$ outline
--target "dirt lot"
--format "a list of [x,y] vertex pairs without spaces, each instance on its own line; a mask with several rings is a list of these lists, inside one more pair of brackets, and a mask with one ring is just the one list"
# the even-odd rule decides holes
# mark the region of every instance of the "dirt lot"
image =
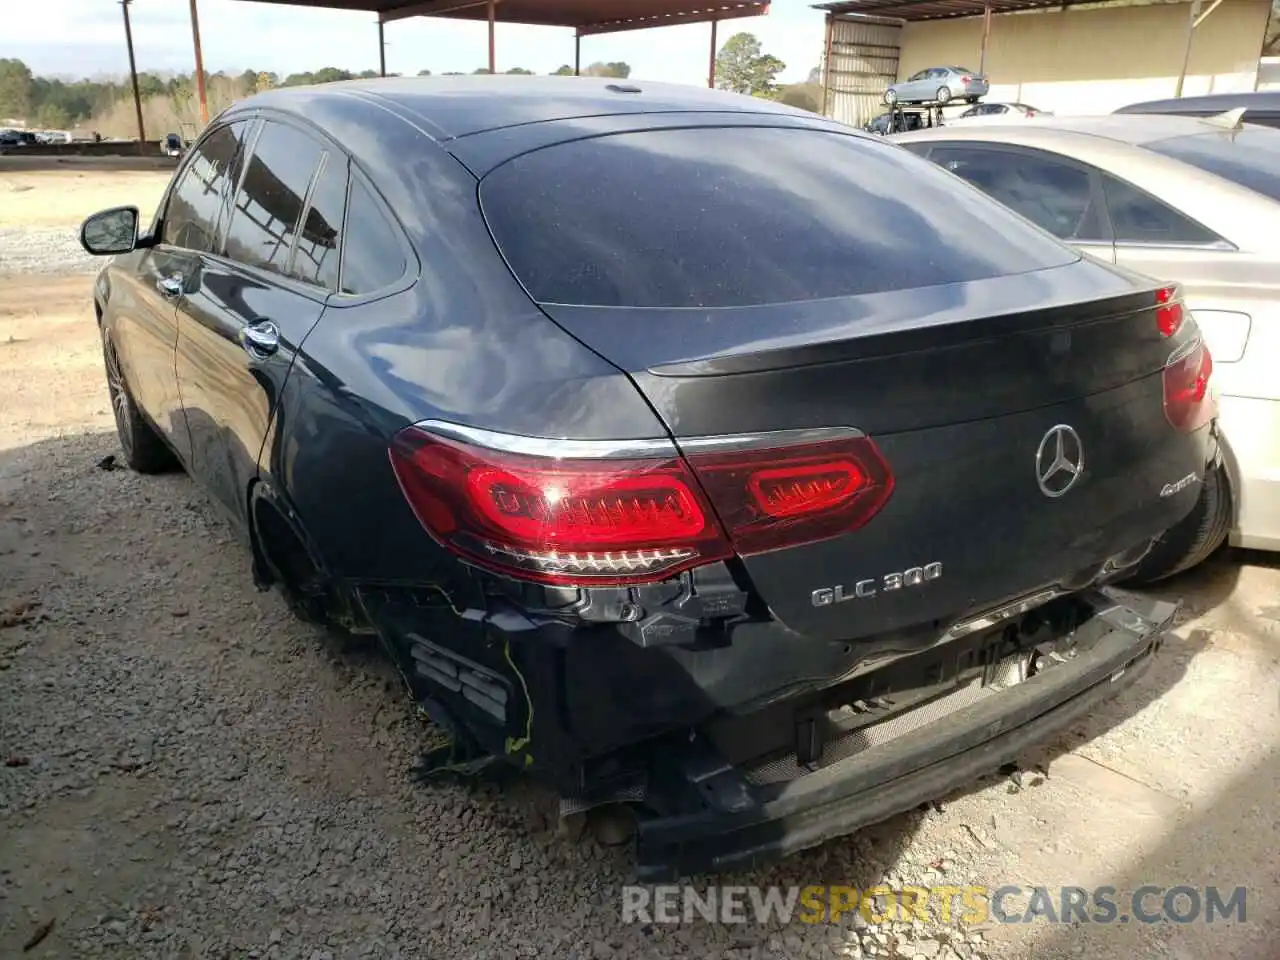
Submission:
[[[512,958],[804,957],[981,958],[1143,958],[1273,960],[1280,955],[1280,816],[1280,562],[1262,554],[1227,553],[1160,593],[1186,598],[1184,618],[1147,676],[1029,763],[1020,789],[999,778],[757,874],[724,878],[738,884],[1115,886],[1120,903],[1140,885],[1248,887],[1245,923],[1079,925],[919,923],[796,926],[623,925],[619,906],[628,856],[554,820],[552,799],[525,785],[504,791],[413,783],[407,774],[428,733],[379,659],[292,620],[278,596],[251,588],[247,555],[189,480],[180,474],[149,478],[98,466],[115,448],[85,275],[51,276],[0,276],[0,761],[0,954],[31,957]],[[85,208],[96,209],[134,188],[83,185]],[[80,215],[70,204],[58,208],[65,223]]]
[[83,251],[78,241],[78,227],[86,215],[106,207],[131,204],[139,207],[143,228],[147,227],[172,172],[158,169],[129,169],[104,172],[102,168],[116,165],[120,161],[100,160],[58,164],[53,170],[32,169],[34,162],[0,157],[0,274],[94,270],[95,260]]

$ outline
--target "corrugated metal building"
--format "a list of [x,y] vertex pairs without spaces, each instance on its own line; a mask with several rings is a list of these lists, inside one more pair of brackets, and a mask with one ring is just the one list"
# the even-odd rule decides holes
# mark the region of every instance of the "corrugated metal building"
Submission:
[[956,65],[986,72],[992,86],[987,100],[1025,103],[1063,115],[1105,113],[1131,102],[1173,96],[1255,89],[1259,81],[1259,60],[1270,11],[1270,0],[1195,0],[1188,2],[1113,0],[896,0],[841,0],[817,5],[828,12],[824,78],[824,113],[843,122],[860,125],[884,110],[881,98],[887,86],[929,66]]

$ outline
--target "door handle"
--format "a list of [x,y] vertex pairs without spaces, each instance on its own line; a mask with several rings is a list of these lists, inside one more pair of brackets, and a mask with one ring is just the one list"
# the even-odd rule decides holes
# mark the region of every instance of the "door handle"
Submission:
[[162,295],[168,298],[175,298],[181,296],[184,291],[184,279],[182,274],[175,274],[171,276],[162,277],[156,282],[156,286]]
[[279,331],[275,324],[268,320],[256,320],[242,328],[240,334],[240,341],[245,350],[256,359],[264,359],[277,351],[279,344]]

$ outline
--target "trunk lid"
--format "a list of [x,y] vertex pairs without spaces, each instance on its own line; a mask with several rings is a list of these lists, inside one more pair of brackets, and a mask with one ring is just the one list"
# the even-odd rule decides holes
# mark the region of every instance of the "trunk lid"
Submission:
[[[893,492],[866,525],[828,539],[741,557],[741,572],[776,617],[797,633],[821,639],[850,639],[933,623],[941,630],[966,617],[1049,587],[1071,588],[1091,581],[1108,558],[1143,545],[1187,513],[1199,492],[1195,482],[1162,497],[1165,486],[1204,471],[1204,439],[1177,432],[1165,421],[1162,371],[1176,343],[1157,330],[1155,287],[1086,260],[1052,270],[917,290],[801,303],[710,310],[543,307],[564,328],[628,371],[678,442],[722,435],[852,427],[871,437],[892,471]],[[1070,470],[1040,481],[1059,454],[1081,473],[1073,482]]]

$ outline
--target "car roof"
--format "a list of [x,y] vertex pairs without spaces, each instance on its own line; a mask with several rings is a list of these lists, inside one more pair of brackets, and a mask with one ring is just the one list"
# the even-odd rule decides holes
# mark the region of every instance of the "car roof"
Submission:
[[1148,101],[1127,105],[1116,110],[1115,114],[1152,114],[1215,113],[1243,107],[1253,110],[1280,111],[1280,91],[1242,91]]
[[296,102],[357,97],[396,106],[400,115],[414,120],[439,141],[521,124],[599,116],[664,112],[738,112],[793,116],[811,113],[764,99],[693,86],[612,78],[549,76],[470,75],[404,78],[379,78],[343,81],[308,87],[279,88],[240,101],[241,106],[273,106],[290,111]]

